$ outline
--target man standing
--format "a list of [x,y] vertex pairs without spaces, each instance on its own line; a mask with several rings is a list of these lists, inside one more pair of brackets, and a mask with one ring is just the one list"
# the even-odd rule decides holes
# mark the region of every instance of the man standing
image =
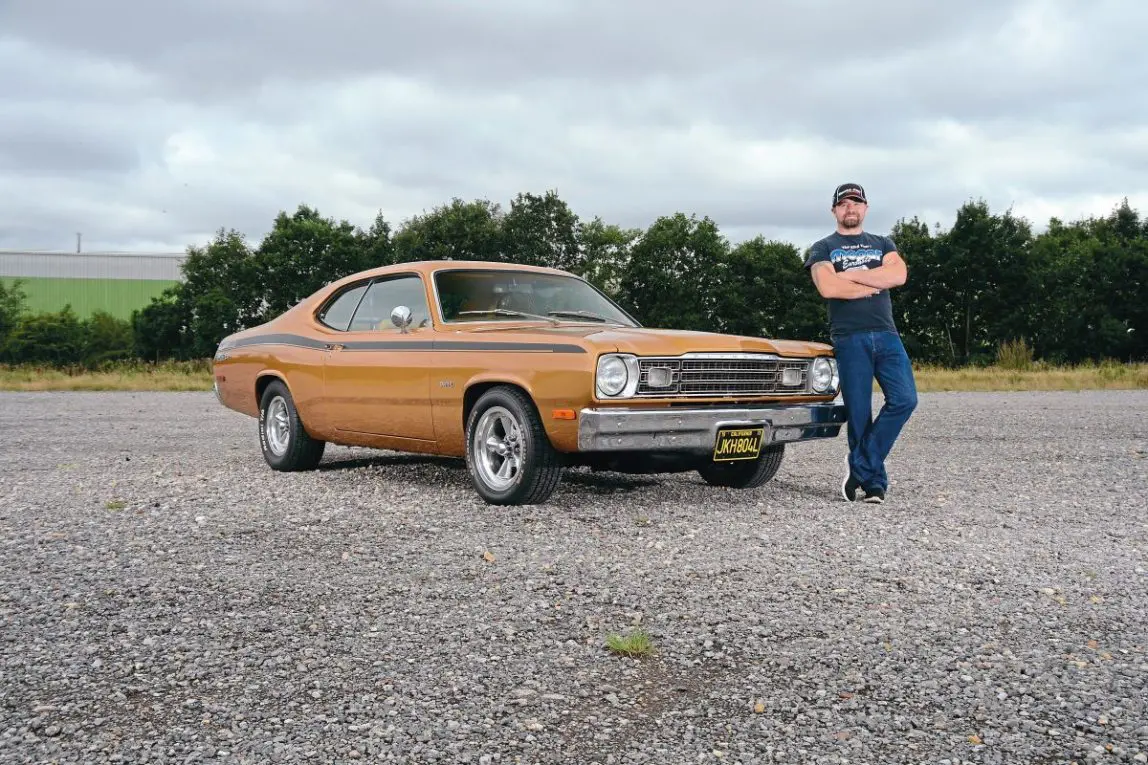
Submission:
[[[835,189],[831,208],[837,224],[835,232],[813,244],[806,265],[821,296],[827,299],[831,338],[839,368],[843,401],[846,407],[848,452],[841,492],[846,501],[856,501],[859,489],[867,502],[883,502],[889,485],[884,461],[917,404],[917,393],[911,364],[894,321],[889,290],[905,283],[908,271],[891,238],[863,231],[862,224],[868,208],[865,191],[859,184],[845,183]],[[876,419],[872,420],[872,384],[875,377],[886,400]]]

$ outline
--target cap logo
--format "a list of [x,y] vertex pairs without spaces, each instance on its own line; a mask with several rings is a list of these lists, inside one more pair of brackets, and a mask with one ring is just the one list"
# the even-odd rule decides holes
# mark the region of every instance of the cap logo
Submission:
[[850,197],[854,197],[863,202],[867,202],[863,187],[855,184],[841,184],[834,193],[834,204],[838,203],[843,199]]

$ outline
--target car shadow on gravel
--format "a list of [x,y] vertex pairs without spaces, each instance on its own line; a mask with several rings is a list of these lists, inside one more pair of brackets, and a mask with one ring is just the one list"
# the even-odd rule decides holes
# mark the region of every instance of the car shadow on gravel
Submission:
[[378,456],[325,459],[314,469],[319,472],[349,470],[364,468],[399,468],[415,466],[430,466],[444,468],[459,472],[465,472],[465,464],[461,459],[428,455],[383,454]]
[[[461,485],[470,483],[465,461],[456,457],[388,452],[367,455],[357,450],[344,456],[327,456],[316,468],[316,472],[333,472],[361,470],[365,469],[377,472],[380,477],[416,481],[424,480],[429,488],[442,486],[443,472]],[[695,473],[638,473],[632,474],[610,471],[595,471],[585,467],[568,467],[563,470],[561,484],[582,494],[602,497],[635,493],[676,481],[702,490],[721,491],[710,486]],[[831,486],[812,486],[778,477],[762,488],[752,491],[773,494],[784,493],[822,501],[830,501],[841,498]],[[430,468],[432,472],[421,473]]]
[[[377,454],[366,454],[357,450],[348,454],[336,456],[327,455],[315,470],[319,472],[333,472],[369,469],[388,477],[420,480],[418,469],[433,468],[455,476],[459,482],[469,484],[465,461],[461,458],[430,455],[381,451]],[[634,493],[675,481],[706,490],[717,490],[691,471],[679,473],[638,473],[632,474],[603,470],[595,471],[585,467],[566,467],[563,472],[561,482],[564,486],[575,487],[581,493],[602,496]],[[833,486],[812,486],[778,477],[765,486],[753,491],[775,493],[782,492],[822,501],[840,499]],[[429,487],[441,485],[441,475],[431,478],[429,473],[425,478]]]
[[[401,471],[406,468],[435,467],[460,475],[460,480],[467,480],[465,460],[459,458],[430,455],[391,453],[381,453],[377,455],[367,456],[326,457],[315,469],[319,472],[332,472],[368,469],[385,471],[391,469]],[[584,468],[571,467],[563,470],[562,483],[578,486],[579,490],[597,494],[611,494],[636,491],[662,483],[664,478],[648,474],[636,475],[604,471],[595,472]]]
[[610,494],[635,491],[662,483],[662,479],[648,475],[636,475],[603,471],[596,472],[577,468],[568,468],[563,471],[562,483],[578,486],[581,490],[597,494]]

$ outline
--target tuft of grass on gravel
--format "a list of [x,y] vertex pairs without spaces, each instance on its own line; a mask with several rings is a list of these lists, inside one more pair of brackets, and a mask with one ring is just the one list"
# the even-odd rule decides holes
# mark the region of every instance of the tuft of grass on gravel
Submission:
[[631,657],[644,657],[652,655],[654,651],[654,644],[648,633],[640,628],[627,635],[621,635],[614,632],[606,637],[606,645],[609,650],[616,654]]

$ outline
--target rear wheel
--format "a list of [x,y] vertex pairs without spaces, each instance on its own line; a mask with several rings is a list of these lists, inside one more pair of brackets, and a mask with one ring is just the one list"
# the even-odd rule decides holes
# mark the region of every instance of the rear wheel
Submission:
[[313,438],[307,434],[289,391],[283,381],[275,380],[268,385],[260,399],[259,436],[264,459],[274,469],[280,471],[296,471],[313,469],[319,464],[325,448],[325,442]]
[[499,386],[484,393],[476,403],[468,418],[466,432],[466,465],[476,489],[485,502],[496,505],[517,505],[542,503],[550,496],[560,481],[562,467],[560,457],[550,443],[532,400],[515,387]]
[[754,488],[765,484],[775,476],[781,464],[784,453],[784,444],[779,443],[764,448],[758,459],[754,460],[726,462],[707,462],[699,468],[698,473],[710,485],[742,489]]

